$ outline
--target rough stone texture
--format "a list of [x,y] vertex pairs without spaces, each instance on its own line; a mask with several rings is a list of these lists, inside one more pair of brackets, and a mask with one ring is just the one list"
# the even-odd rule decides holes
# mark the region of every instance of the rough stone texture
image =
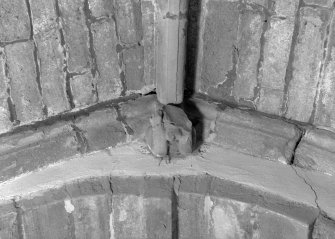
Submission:
[[305,180],[306,183],[312,188],[316,195],[315,200],[318,204],[318,208],[323,215],[332,220],[335,221],[335,201],[333,200],[335,192],[335,187],[332,186],[334,182],[334,177],[332,176],[323,174],[319,172],[314,171],[310,171],[303,169],[299,168],[295,168],[295,170],[300,177]]
[[168,158],[170,148],[166,132],[165,122],[163,120],[164,114],[163,110],[160,106],[158,109],[153,112],[149,119],[150,123],[150,127],[147,129],[145,137],[145,142],[146,142],[151,153],[157,157],[162,159],[164,158]]
[[316,5],[324,7],[329,7],[330,9],[333,5],[334,1],[332,0],[304,0],[305,4],[312,5]]
[[151,85],[155,83],[155,74],[156,76],[155,67],[155,27],[156,29],[155,22],[155,7],[152,1],[142,0],[141,3],[142,18],[143,34],[144,61],[144,80],[147,85]]
[[233,72],[235,57],[237,34],[237,28],[239,19],[238,2],[234,1],[208,1],[206,5],[207,9],[206,19],[204,33],[202,37],[203,39],[203,56],[202,63],[201,82],[197,87],[200,91],[205,92],[211,87],[214,87],[213,92],[208,92],[212,95],[218,96],[223,99],[229,98],[232,94],[231,71]]
[[29,39],[31,33],[30,22],[28,14],[27,7],[25,0],[2,0],[0,8],[0,14],[1,18],[0,23],[0,42],[8,42],[25,39]]
[[24,231],[26,238],[71,238],[73,234],[72,228],[73,226],[73,218],[67,215],[64,206],[64,202],[58,202],[58,203],[46,205],[42,205],[36,208],[33,208],[29,210],[26,210],[23,216]]
[[35,39],[38,51],[38,56],[40,63],[40,78],[42,93],[43,101],[47,108],[48,112],[48,116],[54,115],[60,113],[64,111],[69,110],[69,102],[68,102],[65,88],[65,74],[63,71],[64,56],[62,50],[63,50],[60,43],[60,38],[59,31],[55,29],[45,33],[35,36]]
[[140,139],[144,140],[147,130],[150,126],[150,122],[148,119],[153,112],[157,109],[157,100],[155,96],[151,95],[139,98],[134,101],[129,101],[125,103],[120,104],[120,113],[122,117],[131,130],[132,135],[130,137]]
[[171,201],[169,198],[143,198],[142,196],[128,195],[118,195],[113,197],[112,204],[111,224],[113,225],[113,230],[111,234],[118,238],[130,239],[133,238],[172,238]]
[[126,140],[126,135],[125,131],[121,122],[117,120],[118,115],[114,108],[98,111],[92,113],[87,117],[82,117],[76,120],[75,124],[78,128],[79,132],[86,138],[87,142],[88,151],[94,151],[107,148],[113,146]]
[[110,225],[109,220],[112,207],[111,206],[111,199],[109,195],[99,195],[95,196],[73,199],[68,201],[68,205],[73,207],[73,211],[68,209],[68,213],[72,213],[74,220],[73,220],[75,227],[75,238],[111,238],[110,233]]
[[34,131],[27,131],[7,137],[1,139],[0,162],[1,166],[0,177],[0,181],[3,181],[7,179],[18,175],[19,174],[35,170],[79,153],[77,150],[79,147],[75,134],[70,126],[62,123],[58,123],[50,127],[42,127],[38,130]]
[[16,110],[17,118],[21,123],[27,123],[33,121],[39,120],[43,118],[43,114],[42,109],[43,108],[42,99],[38,88],[36,68],[34,57],[34,43],[30,42],[23,42],[5,46],[5,52],[7,61],[8,71],[8,78],[10,79],[11,95]]
[[164,124],[164,128],[166,132],[166,138],[169,143],[169,155],[173,156],[176,155],[181,155],[186,156],[192,152],[192,140],[193,136],[192,123],[188,118],[184,111],[180,108],[170,105],[168,105],[163,107],[164,113],[163,120]]
[[97,99],[96,94],[96,90],[93,82],[93,78],[91,72],[89,72],[82,74],[73,76],[70,80],[71,90],[73,97],[73,101],[76,107],[84,106],[89,105],[95,103]]
[[300,222],[270,211],[258,206],[244,203],[232,200],[194,194],[181,193],[179,196],[179,220],[180,238],[280,238],[285,239],[292,238],[307,238],[309,232],[308,225],[301,224]]
[[306,132],[296,150],[294,164],[298,166],[306,169],[319,171],[323,173],[331,175],[335,175],[335,147],[334,149],[335,141],[335,134],[331,132],[325,130],[313,129]]
[[245,13],[240,16],[240,22],[241,28],[238,33],[238,42],[237,47],[239,50],[239,55],[236,72],[237,71],[236,79],[234,83],[234,96],[236,101],[239,102],[240,99],[248,100],[252,100],[255,95],[255,91],[258,85],[258,64],[260,56],[261,49],[261,39],[263,27],[264,16],[250,11],[246,11]]
[[118,41],[116,35],[115,28],[115,24],[113,20],[110,19],[100,23],[96,23],[92,24],[91,29],[92,29],[94,49],[95,51],[99,76],[97,80],[97,88],[99,99],[99,101],[104,101],[116,98],[120,96],[122,91],[122,86],[119,73],[120,69],[118,62],[118,55],[116,51],[116,46]]
[[286,70],[288,66],[294,29],[295,17],[298,7],[298,1],[284,0],[286,1],[276,1],[274,12],[274,14],[269,20],[266,31],[264,35],[264,46],[263,61],[259,70],[260,87],[259,97],[257,105],[257,110],[272,114],[280,115],[284,98]]
[[113,1],[107,0],[88,0],[88,4],[92,15],[93,17],[98,18],[111,17],[114,12],[114,10]]
[[316,221],[314,225],[313,230],[312,238],[315,239],[328,239],[335,238],[335,222],[333,221],[331,221],[321,216],[316,220]]
[[196,143],[200,144],[207,141],[209,142],[216,136],[215,131],[215,123],[218,116],[218,106],[214,103],[195,98],[185,101],[185,106],[184,108],[186,113],[191,121],[196,132]]
[[116,0],[115,3],[117,24],[118,28],[118,32],[121,42],[127,44],[135,43],[139,42],[142,38],[143,33],[142,29],[141,14],[141,6],[139,0]]
[[323,58],[324,46],[324,41],[328,30],[326,30],[329,18],[329,11],[309,7],[305,7],[300,10],[300,25],[297,45],[295,46],[292,78],[289,85],[288,94],[287,110],[286,117],[292,119],[305,122],[309,121],[312,115],[313,107],[316,95],[316,91],[318,83],[321,64]]
[[320,78],[318,93],[315,104],[315,116],[314,114],[313,124],[326,127],[335,128],[335,94],[334,96],[335,88],[334,80],[335,66],[335,32],[334,27],[335,21],[334,16],[330,25],[330,31],[328,39],[328,43],[326,51],[325,60],[323,68],[323,72],[321,74],[321,80]]
[[8,105],[8,100],[9,94],[8,96],[7,90],[9,87],[9,80],[6,75],[6,62],[4,50],[3,48],[0,48],[0,133],[6,132],[7,131],[11,129],[12,124],[10,120],[11,120],[11,118]]
[[49,31],[49,30],[57,28],[58,24],[57,23],[57,18],[55,5],[55,1],[53,0],[29,0],[31,9],[32,22],[33,26],[33,34],[37,34]]
[[249,4],[254,4],[267,8],[268,6],[268,1],[266,0],[247,0],[246,2]]
[[17,211],[12,201],[8,201],[6,202],[2,202],[0,206],[1,215],[0,218],[0,238],[8,238],[10,239],[19,238],[18,224],[19,224],[17,220]]
[[138,47],[125,50],[123,53],[123,61],[125,65],[125,70],[126,80],[127,90],[139,90],[143,87],[145,86],[144,73],[144,48],[140,46],[138,46]]
[[235,109],[228,108],[221,112],[220,111],[216,124],[216,136],[214,142],[223,146],[227,147],[255,156],[284,163],[289,163],[292,157],[295,146],[299,138],[300,134],[299,130],[293,125],[284,122],[280,120],[272,119],[254,114],[250,112],[245,112]]
[[59,6],[60,12],[62,19],[62,25],[64,30],[64,34],[68,56],[68,71],[77,73],[81,72],[87,68],[91,67],[91,62],[89,48],[89,38],[88,29],[86,25],[85,19],[84,6],[84,0],[59,0]]

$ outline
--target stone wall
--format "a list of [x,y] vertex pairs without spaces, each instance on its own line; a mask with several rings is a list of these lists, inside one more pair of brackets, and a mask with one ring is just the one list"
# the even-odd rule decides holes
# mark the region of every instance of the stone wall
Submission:
[[[189,71],[196,70],[195,74],[190,74],[188,80],[188,87],[198,92],[206,94],[215,99],[227,101],[234,104],[247,106],[262,112],[333,129],[335,128],[335,112],[334,55],[334,9],[332,0],[221,0],[204,0],[202,1],[191,1],[190,9],[192,18],[191,26],[189,30],[189,50],[194,51],[189,57]],[[193,42],[197,38],[198,46]]]
[[0,133],[11,130],[14,126],[26,124],[35,121],[39,121],[64,112],[127,96],[133,93],[147,93],[154,89],[153,64],[153,6],[151,1],[126,0],[3,0],[0,7]]

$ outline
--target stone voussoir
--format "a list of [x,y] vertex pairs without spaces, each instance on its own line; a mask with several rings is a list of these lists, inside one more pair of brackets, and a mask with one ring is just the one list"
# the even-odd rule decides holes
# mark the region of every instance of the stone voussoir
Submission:
[[238,110],[240,109],[233,109],[228,107],[224,110],[219,112],[218,118],[216,122],[215,131],[216,136],[213,142],[222,146],[230,148],[251,155],[274,161],[290,164],[294,151],[294,149],[300,137],[301,133],[299,129],[294,125],[278,119],[274,119],[259,115],[253,112]]
[[335,134],[329,131],[321,129],[311,129],[306,132],[296,150],[294,164],[299,167],[317,171],[330,175],[335,175]]
[[0,160],[1,164],[0,181],[3,181],[23,173],[29,172],[75,155],[79,153],[77,149],[79,147],[78,144],[75,133],[69,124],[60,122],[52,126],[41,127],[37,130],[29,130],[1,138]]
[[148,95],[137,99],[133,101],[129,101],[125,103],[120,104],[120,116],[124,119],[125,123],[129,126],[132,131],[132,137],[139,139],[144,139],[145,137],[146,130],[150,127],[150,123],[149,118],[158,107],[158,102],[156,96],[152,95]]
[[118,114],[114,108],[108,108],[108,109],[96,111],[92,113],[88,116],[84,116],[79,118],[75,121],[75,125],[77,129],[77,133],[82,135],[85,146],[88,151],[94,151],[116,146],[119,143],[126,141],[126,133],[124,128],[122,124],[118,119]]
[[30,23],[27,6],[25,0],[5,0],[1,1],[0,12],[1,19],[0,24],[0,42],[9,42],[18,40],[29,39],[30,37],[31,28]]

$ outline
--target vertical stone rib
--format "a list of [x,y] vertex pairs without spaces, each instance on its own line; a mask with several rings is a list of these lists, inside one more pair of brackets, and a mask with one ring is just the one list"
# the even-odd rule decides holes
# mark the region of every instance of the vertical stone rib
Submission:
[[183,87],[185,54],[182,53],[185,51],[186,35],[184,29],[186,25],[186,14],[181,10],[181,6],[187,7],[189,1],[173,0],[166,1],[160,0],[158,3],[158,9],[155,11],[158,12],[157,27],[158,32],[156,49],[157,47],[156,69],[157,91],[159,101],[164,104],[178,104],[182,102],[183,98]]

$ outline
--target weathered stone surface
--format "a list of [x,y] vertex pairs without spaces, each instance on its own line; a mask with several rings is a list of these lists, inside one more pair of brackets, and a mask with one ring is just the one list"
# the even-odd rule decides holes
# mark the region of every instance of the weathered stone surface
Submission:
[[165,123],[163,120],[163,114],[164,116],[163,110],[164,109],[160,108],[158,109],[152,113],[149,119],[150,123],[150,127],[146,130],[145,140],[151,153],[157,157],[162,158],[168,157],[169,151],[168,140],[166,132]]
[[114,12],[114,10],[113,1],[107,0],[88,0],[89,8],[93,17],[98,18],[107,17],[111,17]]
[[335,222],[333,221],[331,221],[321,216],[316,220],[316,221],[314,225],[313,230],[312,238],[315,239],[328,239],[335,238]]
[[324,41],[328,30],[326,30],[329,18],[329,11],[309,7],[305,7],[300,10],[300,25],[297,45],[295,46],[292,77],[289,85],[288,92],[287,112],[285,117],[292,119],[305,122],[309,121],[312,115],[313,107],[316,95],[320,70],[324,49]]
[[199,99],[193,98],[185,102],[185,106],[184,108],[186,113],[191,121],[196,132],[196,142],[192,142],[194,143],[201,144],[206,141],[210,142],[216,135],[215,132],[215,122],[218,116],[218,108],[216,104]]
[[156,111],[158,106],[156,105],[158,104],[156,96],[152,95],[141,97],[133,101],[129,101],[125,103],[120,104],[120,111],[121,115],[124,119],[128,126],[132,129],[133,133],[132,137],[139,139],[144,139],[146,131],[150,126],[150,122],[148,119],[149,115],[152,115],[154,111]]
[[312,5],[316,5],[324,7],[329,7],[329,8],[333,6],[334,1],[332,0],[304,0],[305,4]]
[[75,134],[70,126],[63,123],[61,123],[48,127],[42,127],[36,131],[28,131],[8,137],[8,136],[1,139],[0,164],[1,164],[0,179],[2,181],[26,172],[32,171],[45,166],[78,154],[77,148],[79,147]]
[[131,195],[118,195],[113,197],[112,203],[111,226],[112,224],[111,234],[118,238],[130,239],[133,238],[172,238],[171,200],[167,198],[145,198],[141,196]]
[[144,80],[147,85],[151,85],[155,83],[155,74],[156,76],[155,67],[155,28],[156,30],[155,21],[155,7],[151,0],[142,0],[141,3],[142,18],[143,34],[144,61]]
[[59,0],[59,6],[65,38],[66,46],[68,54],[68,71],[77,73],[81,72],[87,68],[91,67],[91,62],[89,48],[89,38],[88,29],[86,25],[85,19],[84,6],[84,0]]
[[[221,84],[221,88],[217,90],[215,94],[224,99],[231,96],[233,78],[232,80],[231,72],[235,66],[234,66],[237,36],[239,15],[238,7],[239,3],[236,1],[208,1],[206,5],[207,11],[204,28],[203,41],[203,55],[202,64],[201,81],[197,87],[200,91],[205,92],[211,87],[216,88]],[[229,85],[226,88],[225,85]]]
[[64,189],[68,195],[66,195],[72,198],[89,197],[93,196],[98,195],[110,194],[112,192],[110,186],[110,178],[108,177],[92,177],[88,179],[80,179],[65,185]]
[[92,29],[94,49],[95,51],[99,76],[97,80],[97,88],[99,99],[99,101],[104,101],[112,99],[119,97],[122,91],[122,85],[119,72],[120,68],[118,62],[118,55],[116,51],[116,46],[118,41],[116,36],[115,27],[115,23],[111,19],[100,23],[96,23],[92,24],[91,29]]
[[157,28],[155,36],[156,51],[156,90],[158,101],[163,104],[182,104],[184,93],[184,84],[186,52],[187,15],[188,1],[162,0],[157,2]]
[[14,102],[17,116],[17,119],[22,123],[27,123],[33,121],[39,120],[43,118],[43,114],[42,110],[43,106],[42,102],[42,98],[38,89],[36,68],[33,51],[34,51],[34,43],[30,42],[23,42],[5,46],[5,52],[7,60],[8,72],[8,77],[10,78],[11,96]]
[[27,7],[25,0],[2,0],[0,8],[0,14],[1,18],[0,23],[0,42],[8,42],[12,41],[25,39],[29,39],[31,30]]
[[29,0],[31,9],[32,22],[33,26],[33,30],[34,34],[38,34],[42,32],[46,32],[57,27],[57,18],[55,5],[55,1],[53,0]]
[[318,209],[326,215],[330,220],[335,220],[335,201],[333,200],[335,196],[334,177],[332,176],[323,174],[319,172],[314,171],[310,171],[303,169],[299,168],[295,168],[295,170],[300,177],[304,179],[308,185],[312,188],[314,192],[317,196]]
[[298,1],[296,0],[292,1],[287,0],[283,1],[276,1],[274,12],[274,15],[267,21],[270,21],[264,36],[265,40],[264,46],[263,61],[259,70],[260,90],[259,95],[259,99],[257,103],[257,110],[272,114],[280,115],[284,98],[286,70],[288,66],[294,28],[295,21],[295,17],[298,7]]
[[[189,193],[178,193],[178,205],[179,203],[178,212],[178,218],[179,238],[183,239],[190,238],[209,238],[209,220],[210,220],[207,209],[209,210],[208,206],[205,201],[205,197],[201,195]],[[192,220],[189,219],[192,218]]]
[[230,148],[251,155],[274,161],[279,161],[283,163],[287,163],[290,162],[294,148],[299,138],[300,132],[295,126],[276,119],[272,119],[249,112],[242,111],[235,109],[228,108],[221,112],[220,111],[216,124],[216,137],[213,141],[222,146]]
[[178,155],[186,156],[192,152],[192,143],[193,133],[192,122],[188,118],[184,111],[180,108],[171,105],[167,105],[163,107],[164,113],[163,120],[166,137],[169,143],[169,155],[173,156]]
[[95,87],[93,83],[93,78],[91,72],[86,73],[74,76],[70,79],[71,85],[71,90],[73,97],[73,101],[76,107],[84,106],[89,105],[95,103],[97,99],[95,91]]
[[19,224],[17,220],[17,211],[15,207],[14,206],[13,201],[4,201],[6,202],[1,202],[0,209],[1,214],[0,219],[0,238],[8,238],[10,239],[19,238],[18,225]]
[[117,145],[119,143],[125,142],[126,138],[126,134],[122,125],[120,121],[117,120],[117,114],[114,108],[98,111],[92,113],[87,117],[83,117],[76,120],[75,124],[83,134],[87,141],[89,151],[94,151],[107,148],[113,146]]
[[115,0],[116,19],[118,28],[118,33],[120,37],[121,42],[127,44],[139,42],[142,38],[143,32],[142,28],[141,9],[140,0]]
[[330,26],[330,32],[329,34],[324,64],[319,83],[318,93],[315,104],[315,113],[313,123],[314,124],[321,126],[335,128],[335,94],[334,96],[335,88],[335,84],[334,79],[335,75],[335,29],[334,27],[335,21],[334,17]]
[[179,220],[180,238],[266,238],[302,238],[307,238],[309,231],[308,225],[273,212],[258,206],[231,200],[189,193],[181,193],[179,196]]
[[95,196],[79,198],[65,201],[65,207],[69,216],[73,214],[73,220],[75,227],[75,238],[114,238],[110,236],[110,214],[112,209],[111,204],[111,199],[110,195],[95,195]]
[[125,70],[126,80],[127,90],[139,90],[143,87],[145,86],[144,73],[144,48],[140,46],[138,46],[138,47],[125,50],[123,53],[123,61],[125,65]]
[[268,7],[268,1],[266,0],[247,0],[247,3],[250,4],[258,4],[256,5],[262,6],[266,8]]
[[172,195],[173,183],[173,178],[155,175],[149,176],[140,177],[134,176],[128,176],[111,176],[110,180],[111,188],[113,192],[113,195],[134,195],[138,196],[140,195],[146,198],[168,198]]
[[335,141],[335,134],[331,132],[324,130],[315,129],[311,130],[308,130],[303,137],[295,153],[295,159],[294,164],[300,167],[305,168],[310,170],[314,170],[331,175],[335,175],[335,147],[334,149]]
[[7,90],[9,87],[9,80],[6,75],[6,63],[4,49],[0,47],[0,133],[6,132],[7,131],[11,129],[12,124],[10,120],[11,118],[8,105],[8,100],[9,94],[8,96]]
[[58,30],[52,30],[47,33],[45,33],[35,36],[35,40],[37,45],[38,52],[38,56],[40,61],[40,78],[42,93],[43,101],[47,108],[48,112],[48,116],[54,115],[60,113],[69,109],[69,103],[67,99],[65,87],[65,74],[63,70],[64,57],[60,43],[60,36]]
[[238,42],[237,47],[239,50],[239,56],[237,66],[237,72],[236,79],[234,83],[234,96],[237,102],[241,99],[250,100],[255,97],[255,90],[258,84],[258,63],[260,59],[261,45],[261,39],[263,27],[264,16],[250,11],[246,11],[245,13],[240,15],[240,28],[238,32]]
[[23,219],[24,234],[26,238],[74,238],[74,219],[72,214],[68,214],[65,207],[64,201],[61,201],[50,204],[42,205],[32,208],[28,208],[24,210]]

